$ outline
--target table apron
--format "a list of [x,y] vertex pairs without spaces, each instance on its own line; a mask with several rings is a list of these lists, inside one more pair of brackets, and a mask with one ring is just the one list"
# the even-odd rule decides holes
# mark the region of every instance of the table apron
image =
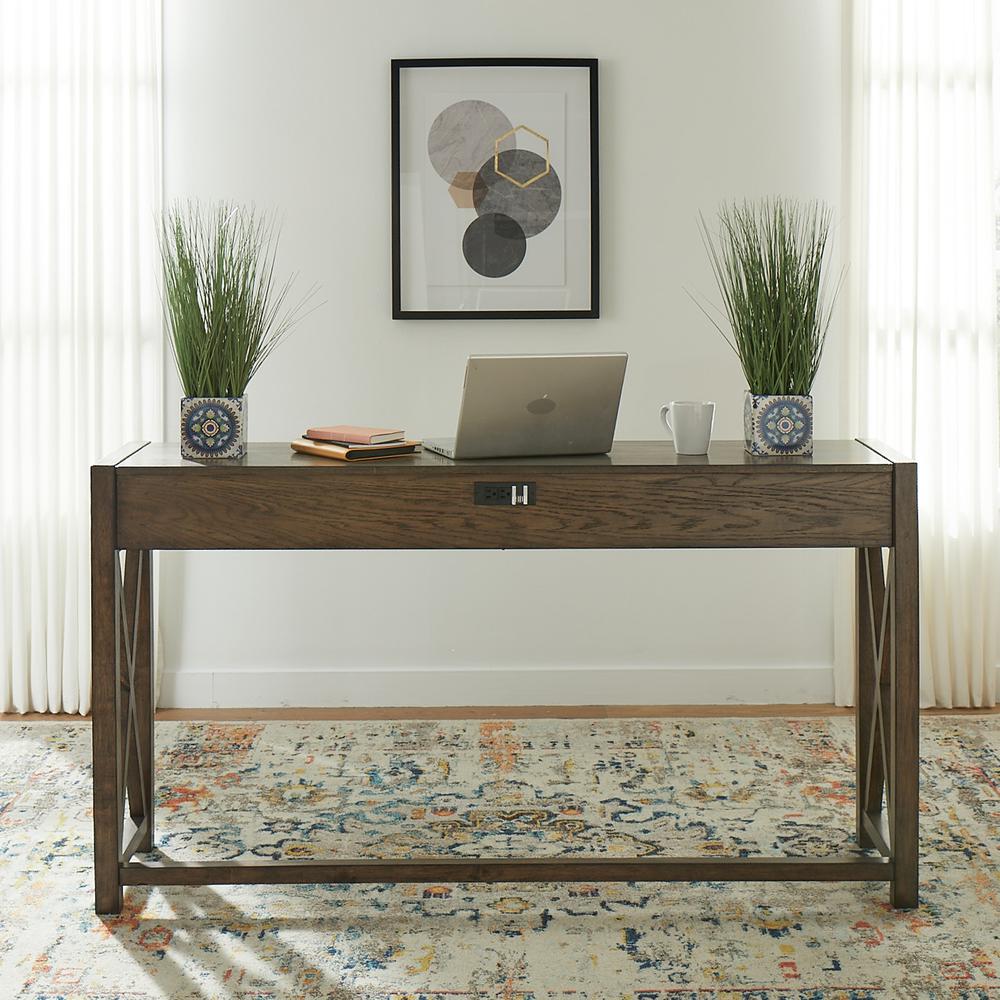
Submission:
[[634,474],[541,472],[532,478],[536,503],[531,506],[481,506],[474,504],[474,487],[484,476],[470,473],[369,476],[348,474],[335,478],[298,469],[293,477],[283,470],[230,468],[206,470],[206,475],[174,476],[155,470],[118,470],[116,491],[118,548],[127,549],[411,549],[876,547],[893,545],[893,492],[891,468],[876,467],[843,471],[789,466],[753,476],[741,471],[694,473],[690,468]]

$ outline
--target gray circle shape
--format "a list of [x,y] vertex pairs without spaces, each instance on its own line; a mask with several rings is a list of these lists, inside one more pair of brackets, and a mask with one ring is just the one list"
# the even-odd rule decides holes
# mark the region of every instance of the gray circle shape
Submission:
[[490,213],[478,216],[468,227],[463,238],[463,254],[470,267],[477,273],[485,277],[498,278],[508,275],[517,269],[523,260],[526,250],[526,238],[520,225],[508,216],[498,213]]
[[[463,100],[448,106],[437,115],[429,130],[427,141],[428,156],[436,172],[448,183],[467,189],[472,187],[476,173],[487,159],[493,160],[497,138],[512,130],[512,124],[505,114],[493,104],[479,100]],[[500,143],[500,150],[516,148],[516,134],[511,134]]]
[[[523,188],[497,173],[494,166],[494,158],[492,154],[478,171],[473,188],[473,202],[478,214],[502,213],[517,221],[528,238],[536,235],[548,227],[558,214],[561,203],[561,182],[551,165],[548,173]],[[520,149],[499,152],[499,170],[523,183],[545,171],[545,158],[531,151]]]
[[552,412],[558,405],[547,396],[543,396],[532,401],[527,404],[526,409],[533,414],[538,415],[545,415]]

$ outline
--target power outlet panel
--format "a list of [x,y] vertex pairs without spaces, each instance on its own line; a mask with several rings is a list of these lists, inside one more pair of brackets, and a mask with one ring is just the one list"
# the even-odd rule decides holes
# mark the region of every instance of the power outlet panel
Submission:
[[474,487],[474,503],[478,505],[501,506],[527,506],[536,504],[535,484],[531,482],[509,482],[497,483],[475,482]]

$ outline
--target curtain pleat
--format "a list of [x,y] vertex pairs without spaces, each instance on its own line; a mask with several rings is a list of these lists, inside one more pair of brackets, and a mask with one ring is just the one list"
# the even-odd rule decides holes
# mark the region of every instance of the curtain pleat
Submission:
[[0,0],[0,711],[87,712],[90,706],[89,465],[128,440],[162,438],[162,334],[157,286],[156,222],[161,199],[161,4],[155,0]]
[[858,423],[864,435],[880,439],[917,459],[920,525],[922,704],[950,707],[996,704],[1000,617],[1000,536],[997,519],[1000,460],[995,245],[992,16],[996,0],[854,0],[852,96],[852,314],[859,366]]

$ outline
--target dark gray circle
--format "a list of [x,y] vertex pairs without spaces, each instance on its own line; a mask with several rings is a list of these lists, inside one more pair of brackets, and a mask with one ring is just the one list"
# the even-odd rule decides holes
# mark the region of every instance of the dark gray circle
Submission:
[[543,396],[532,401],[527,404],[526,409],[533,414],[538,415],[545,415],[551,412],[556,408],[557,404],[547,396]]
[[[467,189],[472,187],[476,173],[487,159],[492,159],[497,139],[512,129],[511,122],[502,111],[490,103],[479,100],[463,100],[448,106],[437,115],[428,132],[427,145],[429,158],[436,172],[448,183]],[[500,143],[500,150],[516,148],[516,134],[511,134]]]
[[526,237],[520,225],[508,216],[498,213],[489,213],[477,217],[468,227],[463,238],[463,253],[469,266],[481,276],[495,278],[503,277],[513,272],[522,263],[526,249]]
[[[527,237],[537,235],[550,225],[558,213],[561,203],[561,182],[551,165],[548,173],[522,188],[496,172],[492,154],[478,171],[473,188],[473,202],[478,214],[501,213],[517,221]],[[529,150],[515,149],[500,151],[498,159],[501,172],[524,184],[545,171],[545,158]]]

